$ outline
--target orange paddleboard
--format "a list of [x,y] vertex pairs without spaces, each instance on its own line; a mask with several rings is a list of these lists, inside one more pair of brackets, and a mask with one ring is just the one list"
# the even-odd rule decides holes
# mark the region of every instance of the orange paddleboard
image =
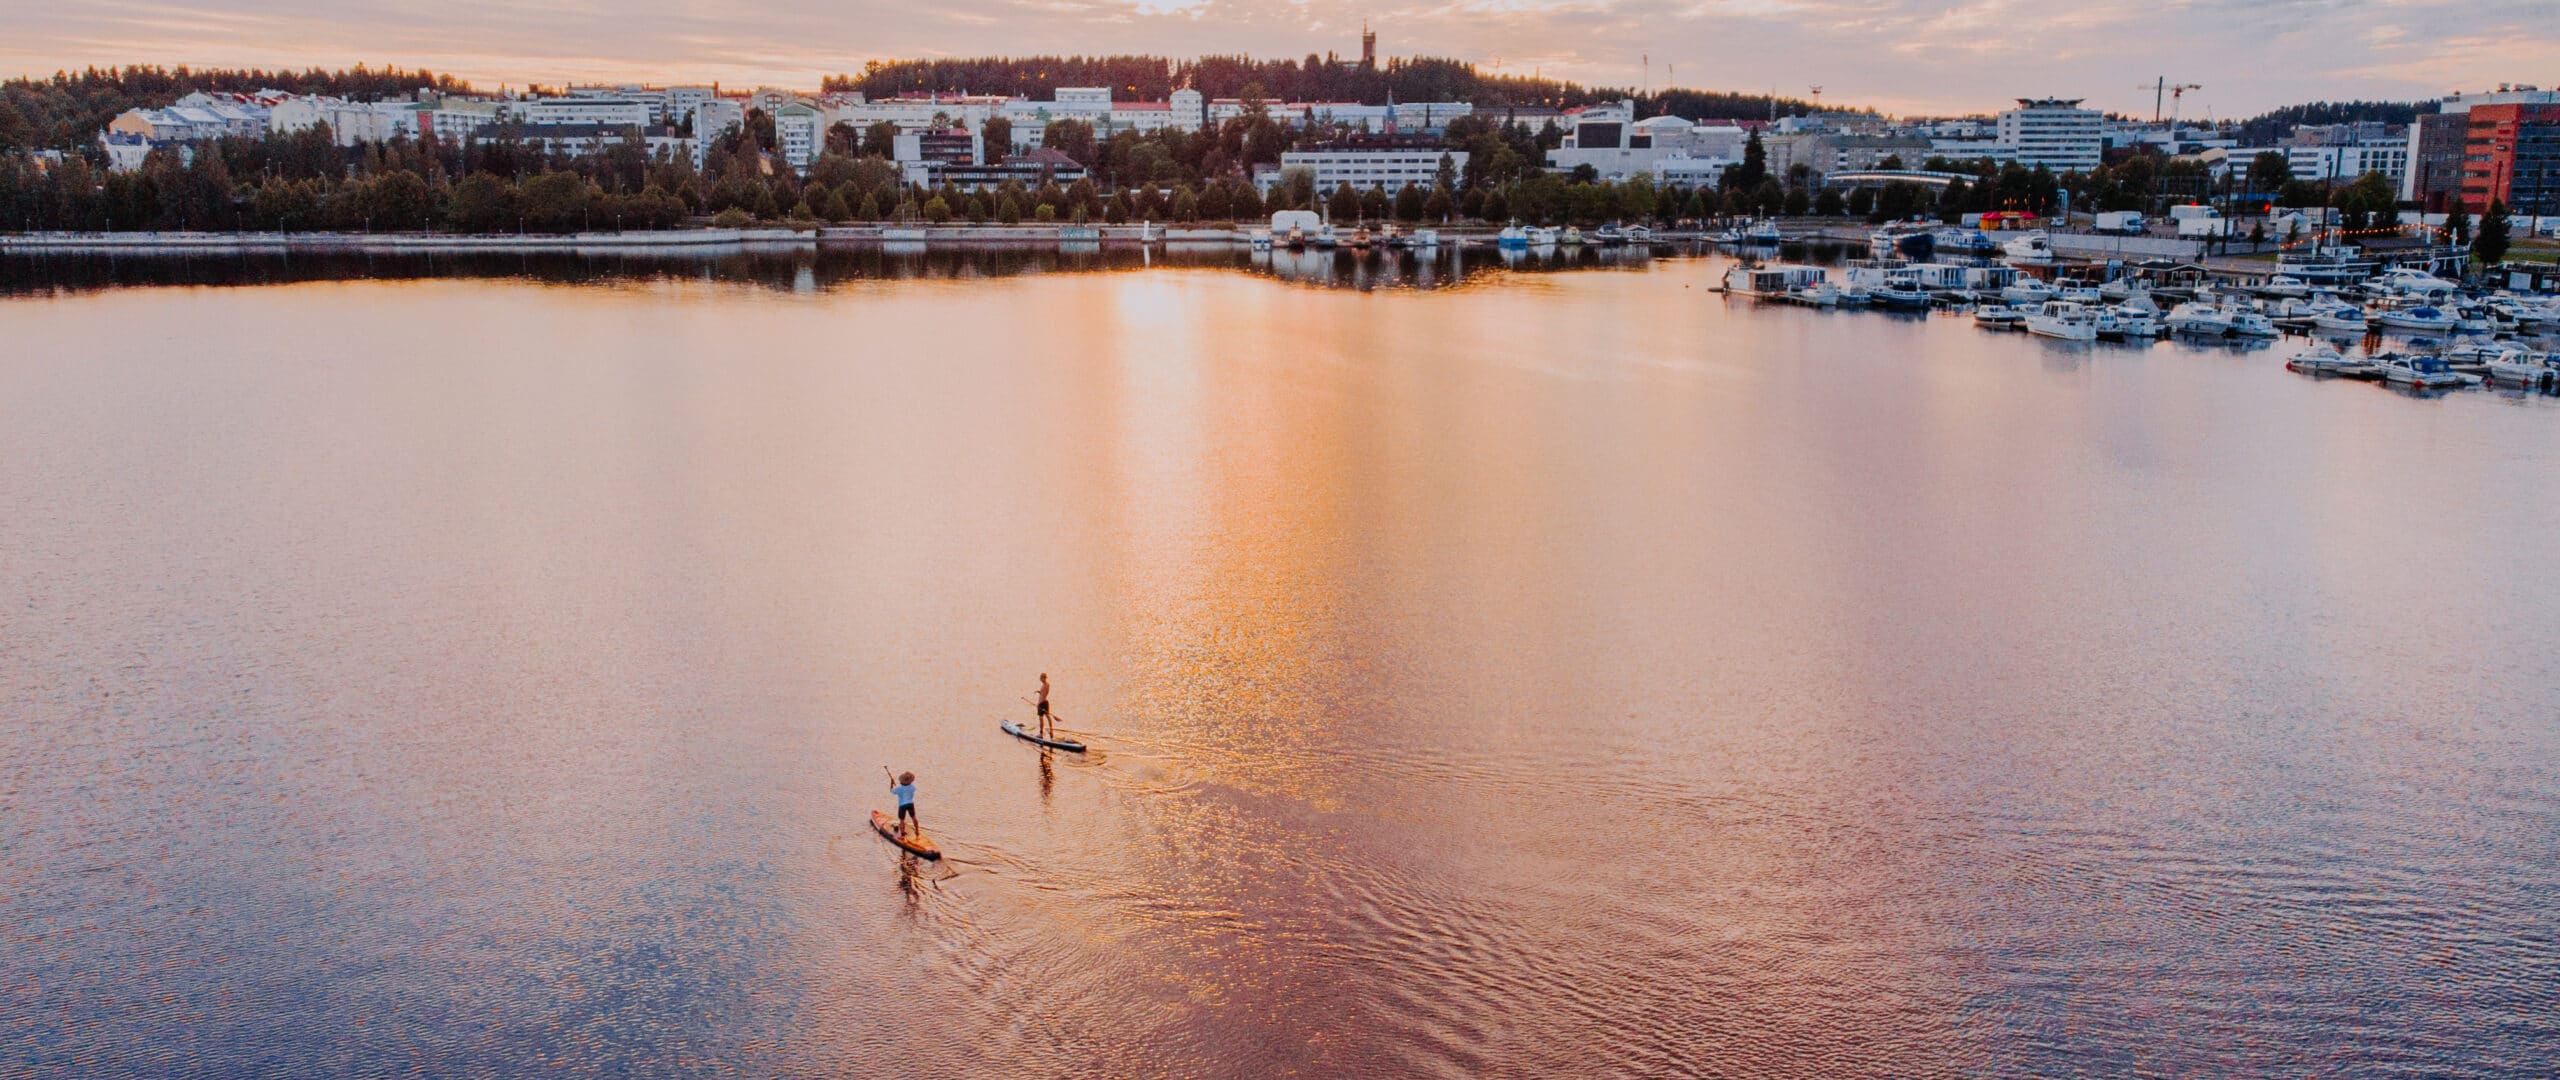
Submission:
[[938,860],[942,857],[939,849],[923,836],[920,826],[915,837],[911,838],[900,835],[897,818],[885,812],[876,810],[872,813],[871,820],[875,830],[901,848],[930,860]]

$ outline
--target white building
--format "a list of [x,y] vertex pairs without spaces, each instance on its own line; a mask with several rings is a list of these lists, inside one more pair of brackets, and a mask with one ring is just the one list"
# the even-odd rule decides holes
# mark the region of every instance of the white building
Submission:
[[2013,151],[2015,160],[2025,167],[2045,166],[2055,172],[2092,170],[2101,162],[2104,139],[2102,112],[2079,108],[2080,99],[2018,99],[2019,107],[1997,115],[1997,141]]
[[806,171],[824,149],[824,135],[827,125],[826,114],[811,104],[796,101],[780,107],[771,114],[775,130],[775,145],[783,161],[795,170]]
[[271,133],[290,133],[304,131],[321,124],[328,125],[333,141],[339,146],[352,146],[367,142],[385,141],[389,138],[388,118],[368,103],[351,102],[336,98],[304,97],[280,103],[271,111],[269,120]]
[[1264,169],[1255,175],[1256,184],[1266,196],[1288,170],[1311,170],[1318,191],[1329,191],[1346,182],[1359,191],[1378,186],[1391,195],[1411,183],[1428,187],[1434,185],[1443,159],[1447,158],[1453,173],[1462,174],[1469,156],[1465,151],[1419,150],[1324,150],[1283,152],[1278,170]]
[[2371,172],[2381,173],[2399,189],[2407,175],[2410,150],[2409,140],[2402,138],[2313,146],[2289,146],[2282,148],[2292,178],[2298,180],[2352,180]]
[[536,125],[591,124],[647,126],[653,122],[651,106],[647,102],[622,98],[595,98],[563,97],[522,100],[515,103],[511,111],[516,121]]

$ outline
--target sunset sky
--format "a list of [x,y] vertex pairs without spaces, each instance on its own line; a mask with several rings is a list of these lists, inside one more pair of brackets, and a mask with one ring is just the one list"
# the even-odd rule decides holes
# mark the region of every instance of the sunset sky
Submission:
[[1294,55],[1331,50],[1353,55],[1364,18],[1379,32],[1384,55],[1449,55],[1501,70],[1633,86],[1667,84],[1800,95],[1821,84],[1825,101],[1909,113],[1987,112],[2022,94],[2084,97],[2094,107],[2148,114],[2156,75],[2205,87],[2188,95],[2184,115],[2236,116],[2310,99],[2428,97],[2510,81],[2560,85],[2560,0],[2152,0],[2140,3],[1974,0],[1444,0],[937,0],[929,5],[870,0],[553,0],[540,4],[468,0],[263,0],[257,4],[203,0],[0,0],[0,73],[44,75],[58,69],[137,62],[236,66],[422,65],[488,84],[608,79],[814,86],[818,77],[882,58],[1043,52]]

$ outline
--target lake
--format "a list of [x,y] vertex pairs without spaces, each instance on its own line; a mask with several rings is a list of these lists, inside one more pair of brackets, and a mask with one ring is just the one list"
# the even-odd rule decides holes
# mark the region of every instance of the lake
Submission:
[[[2560,397],[2481,389],[2427,398],[2285,371],[2298,346],[2063,345],[1934,317],[1773,307],[1711,293],[1726,263],[1707,257],[1257,261],[1244,254],[827,252],[698,258],[0,260],[0,1075],[1479,1076],[2184,1074],[2542,1076],[2560,1049]],[[890,800],[882,769],[913,770],[941,864],[905,859],[866,825]],[[1044,673],[1089,754],[1048,752],[1000,733]]]

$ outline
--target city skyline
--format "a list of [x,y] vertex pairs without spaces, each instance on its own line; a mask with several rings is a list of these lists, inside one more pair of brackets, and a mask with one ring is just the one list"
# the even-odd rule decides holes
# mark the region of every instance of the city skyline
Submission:
[[0,75],[42,77],[58,70],[133,64],[272,67],[423,66],[488,86],[597,81],[764,83],[812,90],[823,75],[858,71],[866,60],[1038,53],[1297,56],[1328,52],[1355,57],[1363,21],[1381,34],[1380,56],[1448,55],[1500,74],[1537,74],[1594,85],[1680,87],[1805,97],[1819,84],[1823,101],[1902,114],[1988,113],[2025,94],[2083,98],[2093,108],[2148,116],[2153,78],[2203,85],[2183,100],[2181,116],[2234,118],[2308,100],[2424,99],[2511,82],[2560,82],[2560,31],[2533,0],[2324,4],[2215,0],[2046,12],[2003,0],[1932,4],[1914,0],[1756,0],[1678,5],[1647,1],[1454,7],[1220,0],[956,0],[922,12],[882,12],[788,0],[745,10],[646,0],[606,19],[595,11],[471,1],[429,9],[280,0],[247,11],[203,0],[112,0],[15,12],[11,42],[0,45]]

